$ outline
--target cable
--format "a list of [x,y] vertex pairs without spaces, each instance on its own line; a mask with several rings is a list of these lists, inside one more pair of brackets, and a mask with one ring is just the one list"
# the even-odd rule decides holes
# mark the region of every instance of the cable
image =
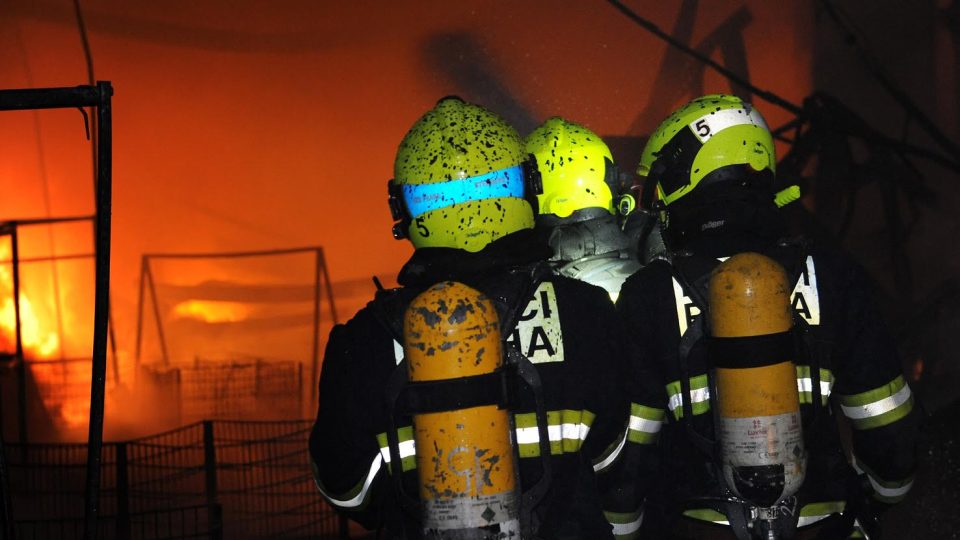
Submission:
[[916,106],[910,98],[887,77],[868,52],[860,45],[854,28],[844,22],[839,10],[828,0],[820,0],[826,12],[844,35],[846,42],[855,49],[868,71],[907,113],[917,120],[918,124],[928,133],[933,140],[945,150],[955,161],[960,157],[960,148],[945,134]]
[[766,101],[782,108],[796,115],[800,115],[802,108],[775,94],[758,88],[726,68],[683,43],[679,42],[670,35],[662,30],[652,22],[640,16],[618,0],[606,0],[612,5],[635,23],[674,47],[693,57],[704,64],[712,68],[732,82],[750,90],[754,94]]

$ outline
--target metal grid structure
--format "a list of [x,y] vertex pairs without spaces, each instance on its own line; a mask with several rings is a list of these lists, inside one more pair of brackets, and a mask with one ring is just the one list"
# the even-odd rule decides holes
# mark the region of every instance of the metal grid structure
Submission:
[[[262,422],[238,421],[205,421],[141,439],[104,444],[101,479],[103,516],[99,519],[98,537],[111,539],[260,538],[346,538],[346,527],[318,494],[311,475],[307,445],[311,422],[302,420]],[[87,451],[85,444],[16,444],[6,446],[16,538],[79,539],[83,532],[83,487]]]
[[340,524],[334,513],[321,500],[312,477],[306,445],[311,425],[309,421],[265,422],[225,422],[216,422],[214,436],[217,451],[218,485],[219,500],[225,510],[225,535],[231,538],[244,536],[282,538],[315,538],[319,536],[338,537]]
[[[308,371],[308,376],[299,378],[306,385],[297,387],[306,395],[300,403],[315,403],[319,370],[322,325],[336,325],[338,319],[323,248],[311,247],[242,252],[146,254],[142,258],[139,292],[135,358],[138,366],[147,365],[158,370],[189,365],[194,357],[225,357],[226,364],[245,362],[251,358],[282,357],[280,361],[270,361],[274,366],[300,358]],[[246,315],[214,320],[187,317],[178,309],[200,306],[241,306],[250,312]],[[285,352],[276,352],[286,341],[276,339],[277,335],[289,335],[295,331],[303,344]],[[301,418],[306,411],[299,409],[286,418]],[[237,375],[237,369],[229,369],[220,374]],[[197,376],[209,379],[212,372],[202,374],[198,368]],[[148,353],[148,344],[155,344]],[[283,390],[289,394],[291,386]]]
[[205,419],[228,420],[244,418],[277,419],[299,418],[303,407],[302,389],[304,365],[300,363],[285,361],[269,361],[256,358],[219,361],[198,359],[191,365],[166,368],[162,366],[141,366],[138,382],[149,387],[163,396],[173,405],[163,421],[173,425],[180,425]]
[[[84,509],[83,537],[91,540],[96,537],[98,516],[101,512],[99,496],[103,434],[109,300],[112,188],[112,85],[107,81],[98,81],[95,85],[71,87],[12,90],[0,90],[0,110],[15,110],[79,108],[87,119],[86,106],[94,110],[96,119],[93,151],[95,196],[96,202],[94,242],[95,264],[95,282],[93,334],[88,428],[85,485],[82,505]],[[0,472],[0,488],[2,492],[1,521],[3,537],[12,537],[14,524],[11,512],[11,501],[5,467]],[[13,293],[17,320],[16,351],[17,358],[22,359],[19,294]],[[19,284],[15,273],[14,291],[18,290]],[[18,258],[14,249],[13,258]]]

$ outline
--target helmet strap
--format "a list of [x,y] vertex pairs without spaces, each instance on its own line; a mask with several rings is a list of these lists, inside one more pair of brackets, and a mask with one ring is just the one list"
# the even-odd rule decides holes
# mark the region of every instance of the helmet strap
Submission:
[[397,241],[408,237],[408,231],[411,221],[410,215],[406,207],[402,194],[402,189],[400,185],[392,179],[387,181],[388,195],[388,203],[394,223],[392,229],[392,234]]
[[521,165],[523,170],[524,182],[524,197],[530,204],[533,210],[535,216],[539,215],[539,204],[537,196],[543,193],[543,182],[536,158],[533,154],[528,154],[527,159],[523,161]]

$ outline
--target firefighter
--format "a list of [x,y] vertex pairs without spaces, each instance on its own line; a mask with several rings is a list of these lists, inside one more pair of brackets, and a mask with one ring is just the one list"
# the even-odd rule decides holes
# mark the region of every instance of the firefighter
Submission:
[[[453,97],[444,98],[413,125],[399,146],[389,187],[395,238],[408,238],[415,251],[398,275],[399,289],[381,291],[347,323],[330,331],[319,386],[319,414],[309,440],[317,486],[330,505],[370,530],[385,528],[390,538],[417,538],[423,527],[407,498],[417,494],[416,453],[436,450],[417,448],[411,435],[411,418],[399,412],[391,420],[388,393],[394,371],[404,364],[402,322],[406,307],[419,294],[436,283],[451,280],[478,290],[495,304],[506,351],[521,364],[529,366],[540,383],[515,383],[516,393],[508,399],[513,420],[526,538],[611,538],[611,528],[602,513],[591,463],[615,442],[624,421],[626,406],[619,390],[619,359],[624,356],[616,311],[603,290],[550,272],[542,261],[550,257],[549,247],[533,232],[536,177],[525,163],[520,136],[502,118],[482,108]],[[393,424],[396,437],[386,432]]]
[[[794,196],[774,193],[775,154],[771,135],[757,109],[733,95],[707,95],[680,107],[655,130],[642,153],[638,174],[646,178],[646,189],[655,189],[654,211],[660,211],[662,231],[670,256],[650,263],[625,282],[617,305],[630,333],[645,346],[661,373],[669,410],[661,438],[665,458],[657,514],[664,516],[654,537],[711,538],[711,532],[722,531],[720,538],[750,538],[762,513],[773,523],[773,538],[845,538],[854,533],[856,522],[869,532],[881,510],[903,498],[912,487],[918,419],[913,397],[901,371],[894,340],[882,322],[863,272],[842,254],[802,239],[790,239],[777,205]],[[718,412],[717,371],[711,356],[718,346],[706,327],[709,281],[720,260],[747,251],[774,259],[785,271],[793,322],[791,351],[794,362],[804,445],[797,448],[806,455],[805,479],[796,494],[778,501],[773,509],[761,509],[737,496],[724,478],[718,459]],[[851,458],[845,456],[837,420],[850,428]]]
[[614,162],[610,150],[601,138],[584,126],[553,116],[527,136],[524,150],[535,159],[542,180],[543,192],[537,196],[538,206],[536,226],[548,235],[548,242],[553,251],[550,261],[558,274],[578,279],[604,288],[615,301],[622,282],[641,267],[635,258],[631,257],[627,238],[618,225],[614,201],[620,191],[619,169]]
[[[606,143],[590,129],[559,117],[552,117],[527,136],[524,149],[536,164],[542,180],[543,192],[537,195],[536,227],[546,238],[554,254],[549,261],[555,273],[590,283],[606,290],[614,302],[624,280],[640,268],[630,241],[618,224],[615,202],[622,185],[618,168]],[[638,363],[624,367],[629,373],[625,380],[630,410],[628,423],[617,443],[595,463],[606,515],[618,539],[636,537],[642,521],[644,499],[657,463],[656,447],[657,433],[648,426],[660,426],[665,412],[658,400],[659,394],[654,377]]]

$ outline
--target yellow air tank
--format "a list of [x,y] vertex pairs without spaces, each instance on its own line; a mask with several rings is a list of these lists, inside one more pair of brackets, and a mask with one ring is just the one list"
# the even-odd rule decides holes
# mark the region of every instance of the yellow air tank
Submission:
[[[413,418],[420,500],[423,506],[424,536],[428,538],[484,540],[498,538],[519,538],[519,499],[516,478],[511,421],[507,411],[495,405],[484,405],[441,412],[415,414]],[[447,381],[491,373],[502,365],[502,348],[497,313],[491,301],[476,290],[457,282],[445,282],[435,285],[415,298],[406,311],[404,322],[404,350],[408,364],[410,381],[414,384],[429,381]]]
[[742,253],[727,259],[714,270],[709,283],[710,358],[714,369],[717,410],[717,422],[723,473],[729,488],[742,498],[760,507],[770,507],[797,491],[804,479],[806,460],[802,431],[795,366],[793,362],[792,313],[789,298],[791,291],[784,269],[774,260],[756,253]]

